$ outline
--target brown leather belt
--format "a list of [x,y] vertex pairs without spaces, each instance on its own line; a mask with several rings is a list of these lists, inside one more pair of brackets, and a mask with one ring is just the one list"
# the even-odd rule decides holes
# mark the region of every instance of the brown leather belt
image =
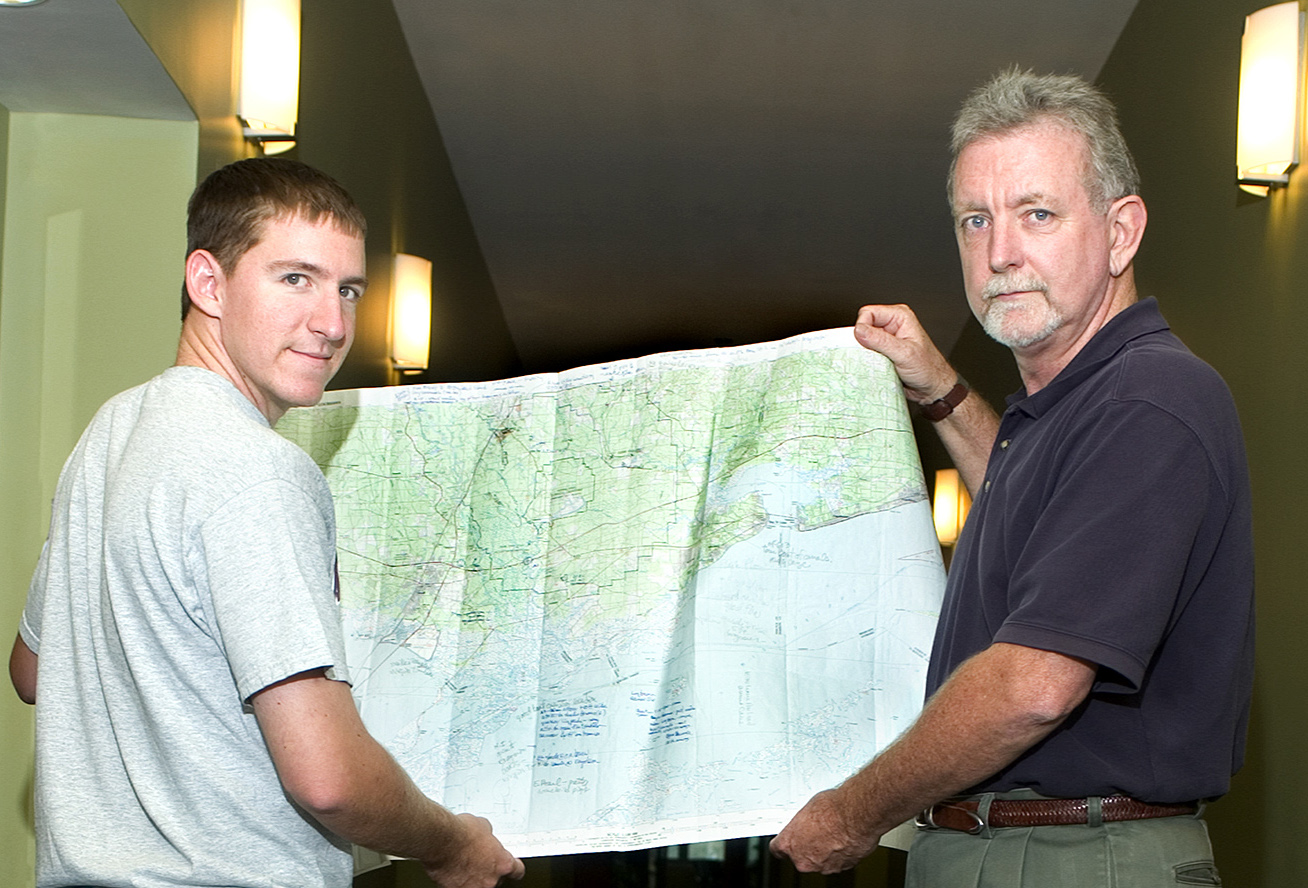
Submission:
[[[994,799],[985,819],[980,816],[980,801],[976,799],[946,801],[928,808],[917,817],[916,824],[922,828],[941,828],[977,834],[986,826],[997,828],[1087,824],[1089,820],[1090,800],[1083,798],[1071,799]],[[1148,804],[1123,795],[1101,797],[1101,818],[1103,822],[1146,819],[1195,814],[1199,808],[1198,803],[1168,804]]]

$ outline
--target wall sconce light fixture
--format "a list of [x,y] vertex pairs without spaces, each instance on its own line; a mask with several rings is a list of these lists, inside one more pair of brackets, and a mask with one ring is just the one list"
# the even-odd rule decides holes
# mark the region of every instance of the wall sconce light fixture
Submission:
[[298,93],[300,50],[300,0],[241,0],[241,42],[237,114],[242,119],[245,139],[261,143],[265,154],[277,154],[293,147],[298,113]]
[[1260,9],[1246,17],[1241,53],[1237,141],[1237,179],[1242,189],[1264,197],[1272,187],[1288,184],[1290,170],[1298,163],[1302,102],[1304,17],[1296,0]]
[[933,518],[938,540],[944,546],[953,546],[956,542],[966,519],[971,503],[971,498],[956,469],[937,470],[935,477],[935,486],[932,509]]
[[415,373],[427,369],[429,360],[431,316],[432,262],[417,256],[400,253],[393,256],[391,307],[391,357],[394,368],[401,372]]

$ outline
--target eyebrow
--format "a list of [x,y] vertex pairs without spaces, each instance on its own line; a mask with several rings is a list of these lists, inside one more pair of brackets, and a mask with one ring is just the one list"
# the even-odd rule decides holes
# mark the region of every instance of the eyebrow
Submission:
[[1049,202],[1049,195],[1039,192],[1030,192],[1020,196],[1009,205],[1013,207],[1017,207],[1035,204],[1044,204]]
[[[1014,200],[1005,204],[1005,208],[1016,208],[1027,206],[1050,204],[1050,196],[1042,192],[1032,191],[1020,195]],[[954,206],[952,211],[956,221],[969,214],[977,212],[988,212],[988,206],[978,202],[970,202]]]

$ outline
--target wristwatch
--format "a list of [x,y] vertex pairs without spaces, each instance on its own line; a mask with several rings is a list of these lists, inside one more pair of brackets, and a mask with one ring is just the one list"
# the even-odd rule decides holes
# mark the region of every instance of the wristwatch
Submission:
[[920,405],[920,412],[932,422],[936,422],[949,416],[962,401],[967,397],[969,390],[967,383],[960,377],[948,393],[943,397],[927,404]]

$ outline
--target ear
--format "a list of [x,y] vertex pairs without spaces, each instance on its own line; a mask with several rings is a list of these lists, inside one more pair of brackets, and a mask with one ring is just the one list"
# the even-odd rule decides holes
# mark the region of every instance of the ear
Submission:
[[221,317],[222,301],[221,297],[225,284],[225,276],[216,258],[208,250],[196,249],[187,258],[185,268],[185,281],[188,295],[194,308],[211,317]]
[[1130,265],[1140,245],[1147,222],[1147,212],[1142,199],[1137,195],[1129,195],[1115,201],[1109,209],[1108,214],[1110,233],[1110,273],[1115,277],[1122,275]]

